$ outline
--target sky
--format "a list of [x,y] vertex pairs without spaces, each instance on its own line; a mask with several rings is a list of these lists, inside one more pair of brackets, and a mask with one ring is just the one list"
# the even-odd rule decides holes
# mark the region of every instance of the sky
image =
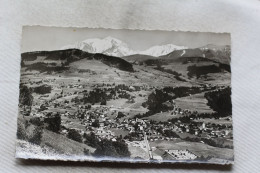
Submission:
[[93,29],[89,28],[55,27],[31,26],[25,26],[23,28],[21,48],[21,52],[23,52],[58,50],[62,47],[68,45],[91,38],[98,38],[102,39],[109,36],[116,38],[126,43],[127,43],[128,47],[134,50],[145,50],[153,46],[158,45],[173,44],[179,46],[185,46],[191,48],[195,48],[204,46],[208,44],[223,45],[230,45],[231,41],[230,34],[226,33],[217,33],[195,32],[168,31],[161,31],[157,30],[155,31],[116,29]]

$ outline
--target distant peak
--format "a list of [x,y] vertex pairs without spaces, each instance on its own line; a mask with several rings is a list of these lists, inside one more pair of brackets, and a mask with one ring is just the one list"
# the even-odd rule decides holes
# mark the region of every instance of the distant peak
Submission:
[[72,45],[64,46],[62,49],[76,48],[90,53],[102,53],[111,56],[115,56],[120,57],[138,54],[153,56],[157,57],[171,53],[173,51],[178,50],[187,49],[187,47],[174,45],[175,44],[156,45],[142,51],[137,51],[130,49],[126,43],[118,39],[111,36],[106,37],[102,39],[98,38],[91,38],[80,42],[76,42],[76,43]]

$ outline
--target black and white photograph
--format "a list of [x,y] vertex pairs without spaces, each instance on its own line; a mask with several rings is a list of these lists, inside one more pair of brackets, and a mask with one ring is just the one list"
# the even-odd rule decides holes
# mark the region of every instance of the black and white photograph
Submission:
[[16,158],[50,160],[87,161],[97,161],[174,163],[178,162],[185,163],[234,164],[231,88],[231,37],[229,33],[190,32],[174,31],[150,30],[104,29],[32,26],[24,26],[21,44],[21,59],[19,97],[19,106],[17,126]]

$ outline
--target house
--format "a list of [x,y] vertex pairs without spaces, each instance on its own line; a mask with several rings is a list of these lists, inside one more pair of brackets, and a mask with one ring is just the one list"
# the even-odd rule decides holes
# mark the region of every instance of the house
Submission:
[[135,91],[135,88],[132,86],[130,86],[129,89],[131,91]]
[[163,161],[163,158],[162,157],[158,155],[154,155],[153,158],[155,160],[160,161],[158,162]]
[[201,130],[205,130],[206,126],[204,122],[203,122],[199,129]]
[[98,124],[100,124],[100,127],[104,127],[104,123],[102,122]]
[[103,118],[106,116],[103,114],[101,114],[100,117]]
[[98,128],[96,132],[98,134],[104,134],[105,132],[103,128]]
[[195,131],[195,135],[198,135],[198,131]]

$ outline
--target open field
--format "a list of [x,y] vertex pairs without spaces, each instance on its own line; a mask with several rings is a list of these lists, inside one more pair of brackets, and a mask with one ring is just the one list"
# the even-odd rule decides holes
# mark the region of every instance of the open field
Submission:
[[185,141],[181,142],[165,141],[157,141],[155,142],[151,142],[151,146],[152,146],[156,147],[160,149],[183,150],[188,150],[198,156],[205,156],[203,157],[211,156],[215,158],[230,159],[233,157],[233,151],[232,149],[220,148],[210,146],[206,144],[194,142],[189,142]]
[[184,110],[184,109],[188,109],[192,111],[196,111],[200,113],[211,113],[215,112],[207,105],[207,101],[208,102],[204,96],[204,93],[199,93],[201,94],[195,94],[190,96],[178,98],[176,99],[175,100],[177,106]]

